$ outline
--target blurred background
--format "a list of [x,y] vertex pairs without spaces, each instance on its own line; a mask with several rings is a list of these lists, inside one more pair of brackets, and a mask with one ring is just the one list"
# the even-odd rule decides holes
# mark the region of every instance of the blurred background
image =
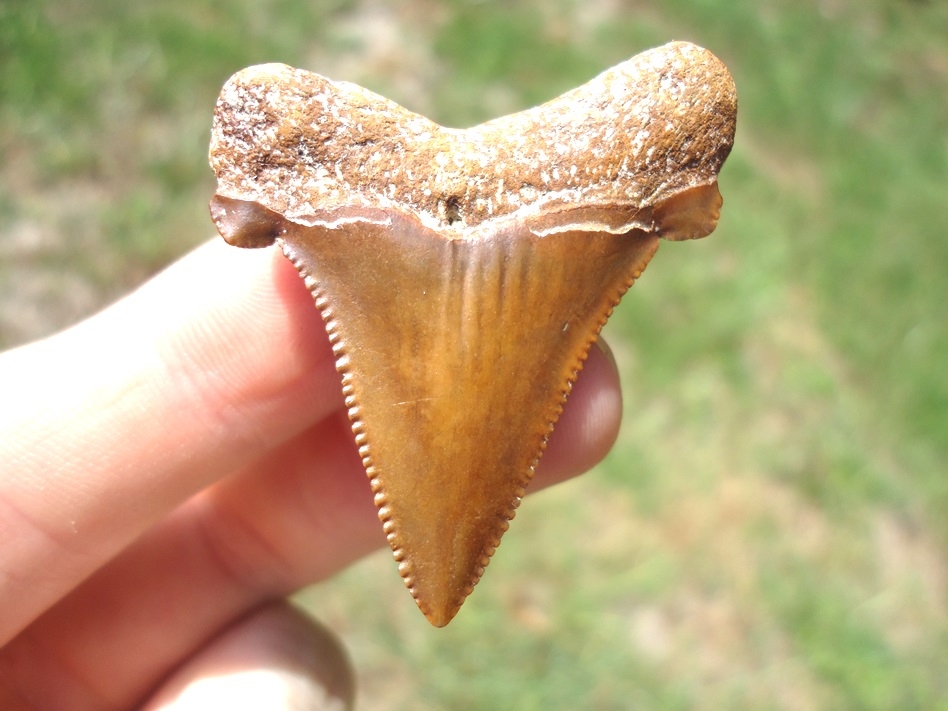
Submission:
[[301,593],[298,599],[344,638],[359,672],[361,709],[948,709],[948,153],[948,4],[937,0],[771,0],[749,4],[711,0],[331,1],[251,0],[130,3],[123,0],[0,0],[0,346],[9,347],[47,334],[101,308],[214,233],[205,206],[215,187],[206,159],[211,116],[219,88],[231,73],[249,64],[276,60],[365,85],[446,125],[465,126],[544,101],[642,50],[677,38],[701,43],[726,61],[741,96],[737,142],[719,182],[726,202],[717,232],[701,242],[665,244],[605,330],[623,372],[626,412],[620,439],[609,459],[588,477],[527,499],[478,589],[448,629],[431,629],[405,591],[388,551],[380,551],[334,580]]

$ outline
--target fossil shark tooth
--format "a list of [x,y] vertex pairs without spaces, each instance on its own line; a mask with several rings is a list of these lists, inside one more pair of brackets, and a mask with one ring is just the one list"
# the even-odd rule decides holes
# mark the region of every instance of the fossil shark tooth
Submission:
[[662,239],[702,238],[715,228],[721,203],[716,177],[733,144],[737,106],[735,86],[725,66],[708,51],[688,43],[673,43],[639,55],[544,105],[465,130],[446,129],[362,88],[282,65],[260,65],[236,73],[223,88],[215,112],[210,158],[219,182],[210,210],[222,237],[238,247],[262,247],[277,242],[302,275],[323,317],[335,354],[354,434],[400,574],[423,613],[436,627],[448,624],[477,583],[516,510],[589,349],[620,298],[647,265]]

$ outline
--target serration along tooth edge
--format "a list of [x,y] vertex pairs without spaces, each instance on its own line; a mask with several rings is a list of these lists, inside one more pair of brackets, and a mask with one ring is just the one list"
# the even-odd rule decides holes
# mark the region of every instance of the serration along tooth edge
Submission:
[[308,273],[303,263],[291,254],[286,243],[281,240],[283,252],[303,278],[321,315],[335,358],[335,367],[340,376],[342,390],[352,431],[378,508],[378,515],[398,566],[399,573],[413,598],[419,601],[411,566],[404,550],[397,545],[396,524],[392,517],[381,481],[372,459],[369,434],[362,416],[345,339],[339,329],[339,323],[334,314],[329,297],[321,288],[319,282]]
[[[537,454],[529,468],[511,504],[498,518],[494,534],[485,544],[470,583],[456,598],[452,615],[461,607],[481,578],[490,559],[500,545],[502,537],[509,527],[526,492],[526,487],[532,479],[552,433],[563,411],[566,402],[574,384],[586,361],[591,347],[598,339],[602,329],[625,294],[645,270],[637,265],[631,271],[624,284],[604,302],[606,306],[599,315],[596,326],[570,367],[570,375],[560,391],[560,398],[552,410],[551,417]],[[658,247],[658,242],[646,259],[646,264],[650,261]]]

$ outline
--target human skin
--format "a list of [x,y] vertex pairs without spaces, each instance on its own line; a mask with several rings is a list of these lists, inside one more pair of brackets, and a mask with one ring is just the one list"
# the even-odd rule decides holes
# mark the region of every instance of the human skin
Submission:
[[[238,656],[247,669],[300,669],[325,686],[320,670],[340,668],[340,650],[279,601],[303,586],[325,579],[385,542],[345,413],[330,347],[313,300],[291,265],[275,250],[233,250],[219,240],[204,245],[113,306],[64,332],[0,355],[0,709],[127,709],[154,695],[154,708],[173,708],[180,689],[218,672],[222,661],[251,639],[259,654]],[[621,405],[615,366],[600,348],[593,348],[543,457],[531,491],[585,471],[604,456],[617,436]],[[320,650],[304,664],[286,649],[294,644]],[[225,702],[226,683],[215,690]]]

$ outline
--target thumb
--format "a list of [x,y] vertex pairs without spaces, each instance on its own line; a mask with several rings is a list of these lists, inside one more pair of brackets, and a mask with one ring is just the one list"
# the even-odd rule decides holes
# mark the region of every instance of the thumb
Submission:
[[351,666],[339,641],[327,630],[284,601],[264,605],[239,620],[211,641],[173,674],[143,707],[143,711],[202,711],[212,708],[224,708],[236,711],[266,709],[277,711],[344,711],[353,707],[354,681]]

